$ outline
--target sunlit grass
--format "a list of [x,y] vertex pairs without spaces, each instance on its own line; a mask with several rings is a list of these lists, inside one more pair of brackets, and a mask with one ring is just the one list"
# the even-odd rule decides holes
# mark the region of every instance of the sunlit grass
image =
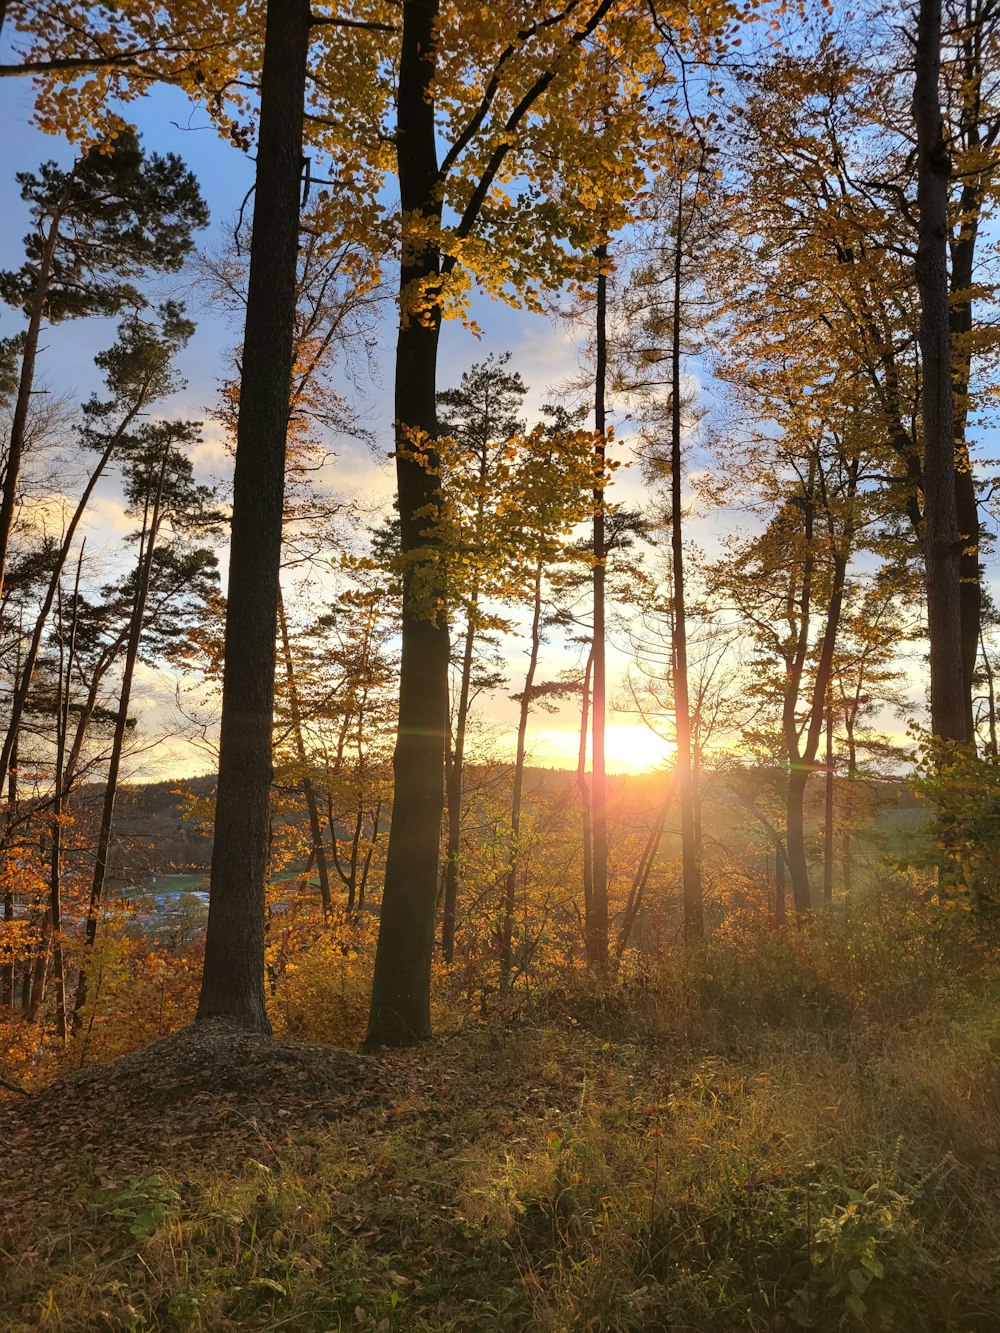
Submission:
[[2,1326],[12,1329],[396,1329],[513,1330],[792,1329],[990,1330],[1000,1326],[1000,1077],[993,969],[989,956],[923,937],[898,912],[893,922],[826,925],[807,937],[730,933],[699,954],[633,970],[609,988],[587,982],[552,990],[513,1026],[483,1025],[385,1062],[391,1104],[363,1117],[266,1138],[252,1157],[210,1170],[164,1151],[159,1171],[100,1190],[81,1184],[47,1216],[26,1217],[8,1256]]

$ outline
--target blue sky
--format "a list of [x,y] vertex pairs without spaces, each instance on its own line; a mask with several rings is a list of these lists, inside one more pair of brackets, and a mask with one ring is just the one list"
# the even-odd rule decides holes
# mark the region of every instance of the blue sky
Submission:
[[[471,312],[483,333],[478,339],[456,322],[447,323],[442,334],[439,384],[443,387],[456,383],[465,369],[491,352],[512,351],[513,368],[520,371],[530,390],[526,410],[529,421],[579,367],[582,353],[578,340],[566,326],[480,298]],[[211,212],[211,225],[197,240],[204,251],[220,247],[253,181],[253,161],[217,135],[203,111],[174,89],[162,88],[128,108],[149,150],[178,152],[197,175]],[[379,323],[372,377],[357,388],[344,385],[373,441],[372,447],[354,440],[330,440],[336,456],[327,479],[336,489],[364,495],[369,501],[388,503],[392,495],[391,442],[392,355],[395,336],[394,307],[387,301]],[[0,79],[0,121],[5,127],[0,169],[9,193],[0,228],[0,267],[17,266],[22,258],[21,239],[27,227],[26,212],[18,197],[13,175],[50,158],[68,166],[74,150],[61,139],[42,134],[31,126],[32,90],[29,80]],[[184,300],[198,328],[179,365],[187,384],[166,409],[199,420],[212,406],[228,367],[227,354],[240,335],[220,309],[204,308],[198,283],[190,272],[169,280],[162,289]],[[114,339],[114,322],[88,319],[44,331],[40,382],[81,402],[100,383],[92,356]],[[575,752],[576,714],[568,704],[557,715],[537,717],[534,730],[537,762],[570,763]],[[120,557],[123,520],[120,501],[109,483],[95,507],[88,534],[88,550],[102,549],[108,562]],[[664,751],[651,746],[641,726],[625,716],[611,720],[611,764],[625,768],[642,767]],[[139,705],[148,728],[169,731],[174,683],[147,672]],[[207,425],[207,445],[197,458],[204,480],[224,481],[230,467],[215,426]],[[719,536],[729,524],[747,519],[719,512],[708,521],[692,519],[688,533],[703,549],[716,550]],[[487,711],[502,749],[509,749],[514,723],[514,705],[504,692],[491,700]],[[614,497],[642,508],[646,497],[637,467],[618,473]],[[205,758],[171,742],[163,751],[168,766],[204,770]],[[575,661],[575,653],[552,645],[545,670],[551,675]],[[513,681],[520,676],[524,641],[514,634],[507,645]],[[20,314],[0,307],[0,335],[20,327]],[[620,682],[628,661],[618,650],[612,654],[611,675]]]
[[[200,249],[219,248],[253,180],[253,161],[218,136],[201,110],[175,89],[162,88],[128,108],[148,150],[177,152],[197,175],[211,212],[211,226],[197,238]],[[526,410],[529,420],[578,367],[581,351],[570,330],[547,319],[484,300],[476,301],[473,314],[483,333],[478,339],[454,321],[446,325],[441,339],[440,386],[455,384],[472,362],[508,349],[530,390]],[[394,482],[390,463],[392,356],[395,333],[393,306],[388,301],[379,324],[372,379],[349,391],[374,442],[373,447],[351,440],[330,441],[336,456],[329,479],[336,488],[388,503]],[[0,170],[9,195],[0,230],[0,267],[16,267],[21,262],[28,215],[18,196],[14,176],[51,159],[68,166],[75,150],[66,141],[41,133],[30,124],[33,104],[30,80],[0,79],[0,121],[5,128]],[[227,353],[240,334],[222,310],[202,307],[198,284],[190,272],[166,280],[156,290],[182,298],[198,329],[178,362],[187,385],[164,409],[194,419],[201,419],[216,399],[218,383],[227,371]],[[101,385],[93,354],[114,339],[114,321],[87,319],[44,330],[38,382],[79,402]],[[88,550],[101,552],[107,565],[119,557],[125,521],[113,482],[104,487],[89,522]],[[537,761],[569,763],[575,751],[575,719],[569,706],[562,715],[539,716],[535,734]],[[170,732],[173,682],[148,670],[139,683],[138,707],[149,734]],[[617,747],[610,737],[611,763],[626,768],[642,766],[635,756],[650,744],[641,727],[623,717]],[[208,446],[197,456],[205,480],[223,481],[230,465],[217,443],[217,428],[207,425]],[[168,741],[157,764],[176,770],[204,770],[205,757],[182,742]],[[504,693],[491,701],[489,720],[505,750],[514,724],[514,706]],[[642,485],[635,471],[619,474],[620,497],[642,504]],[[0,307],[0,334],[11,334],[21,326],[20,313]],[[523,643],[513,635],[508,646],[513,678],[518,679]],[[548,667],[553,673],[576,658],[553,646]]]

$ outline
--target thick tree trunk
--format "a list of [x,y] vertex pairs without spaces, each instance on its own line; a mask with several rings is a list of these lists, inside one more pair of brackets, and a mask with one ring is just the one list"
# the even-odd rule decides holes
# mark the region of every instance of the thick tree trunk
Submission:
[[681,335],[683,259],[683,187],[678,192],[673,281],[673,325],[671,337],[671,538],[674,615],[672,639],[676,759],[681,830],[684,933],[688,944],[704,938],[704,913],[701,874],[701,852],[696,834],[695,819],[696,796],[692,760],[692,736],[688,673],[686,607],[683,548],[681,420]]
[[[982,602],[979,511],[967,435],[974,321],[973,294],[977,241],[985,203],[987,177],[975,170],[963,180],[959,203],[958,230],[951,243],[950,303],[956,472],[956,519],[962,544],[960,563],[960,610],[967,735],[974,742],[973,685],[981,630]],[[990,4],[968,3],[965,14],[966,26],[962,36],[963,62],[958,133],[963,146],[973,158],[981,158],[984,146],[984,117],[993,114],[984,107],[983,90],[984,69],[983,56],[993,19]],[[995,142],[995,121],[989,132]]]
[[448,711],[449,636],[446,613],[444,572],[426,533],[439,499],[440,481],[413,453],[427,450],[437,436],[436,377],[440,310],[435,300],[441,260],[436,242],[406,237],[407,218],[433,230],[441,217],[433,92],[437,0],[410,0],[402,9],[402,44],[399,69],[397,150],[399,183],[404,229],[400,275],[400,312],[395,381],[396,467],[404,566],[398,730],[394,756],[394,797],[366,1048],[411,1044],[430,1037],[430,980],[434,943]]
[[958,742],[969,741],[962,650],[960,566],[962,547],[956,513],[955,442],[948,267],[948,185],[951,162],[943,134],[939,89],[941,34],[941,0],[920,0],[918,13],[913,108],[917,139],[919,228],[916,272],[920,301],[920,345],[923,376],[921,402],[923,445],[924,536],[930,668],[931,726],[934,736]]
[[251,1030],[269,1033],[264,984],[264,906],[269,854],[269,802],[272,773],[272,739],[277,609],[284,500],[285,455],[290,396],[296,302],[303,116],[310,19],[309,0],[268,0],[261,96],[255,199],[237,436],[218,785],[206,949],[198,1018],[223,1017]]
[[589,964],[603,975],[608,966],[608,834],[606,756],[606,622],[605,467],[607,351],[607,278],[608,246],[603,244],[597,247],[596,355],[595,376],[595,474],[593,540],[593,655],[591,789],[592,891],[586,925],[587,952]]

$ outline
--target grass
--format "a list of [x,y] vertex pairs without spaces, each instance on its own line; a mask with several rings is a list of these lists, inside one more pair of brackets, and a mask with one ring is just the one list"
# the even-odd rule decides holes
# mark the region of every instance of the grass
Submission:
[[157,1170],[139,1178],[94,1183],[82,1163],[77,1190],[44,1213],[26,1217],[7,1249],[0,1322],[10,1333],[39,1329],[471,1330],[901,1330],[1000,1329],[1000,1047],[995,970],[989,952],[928,935],[898,912],[883,922],[829,924],[810,939],[731,933],[701,955],[635,971],[607,989],[580,981],[553,988],[514,1024],[462,1029],[446,1040],[384,1059],[388,1104],[324,1126],[288,1124],[285,1135],[262,1134],[253,1154],[209,1169],[166,1152]]

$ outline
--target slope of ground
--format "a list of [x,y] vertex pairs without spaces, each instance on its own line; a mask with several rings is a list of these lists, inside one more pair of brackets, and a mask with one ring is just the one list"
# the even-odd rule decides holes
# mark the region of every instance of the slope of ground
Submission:
[[858,958],[811,956],[791,936],[760,957],[718,947],[678,971],[624,980],[611,992],[585,988],[555,996],[516,1026],[464,1030],[422,1048],[372,1057],[213,1030],[186,1031],[111,1065],[97,1066],[0,1105],[0,1138],[5,1146],[0,1326],[13,1333],[36,1329],[471,1330],[903,1330],[1000,1329],[1000,1086],[994,981],[984,974],[957,981],[950,963],[935,980],[921,960],[850,976]]

